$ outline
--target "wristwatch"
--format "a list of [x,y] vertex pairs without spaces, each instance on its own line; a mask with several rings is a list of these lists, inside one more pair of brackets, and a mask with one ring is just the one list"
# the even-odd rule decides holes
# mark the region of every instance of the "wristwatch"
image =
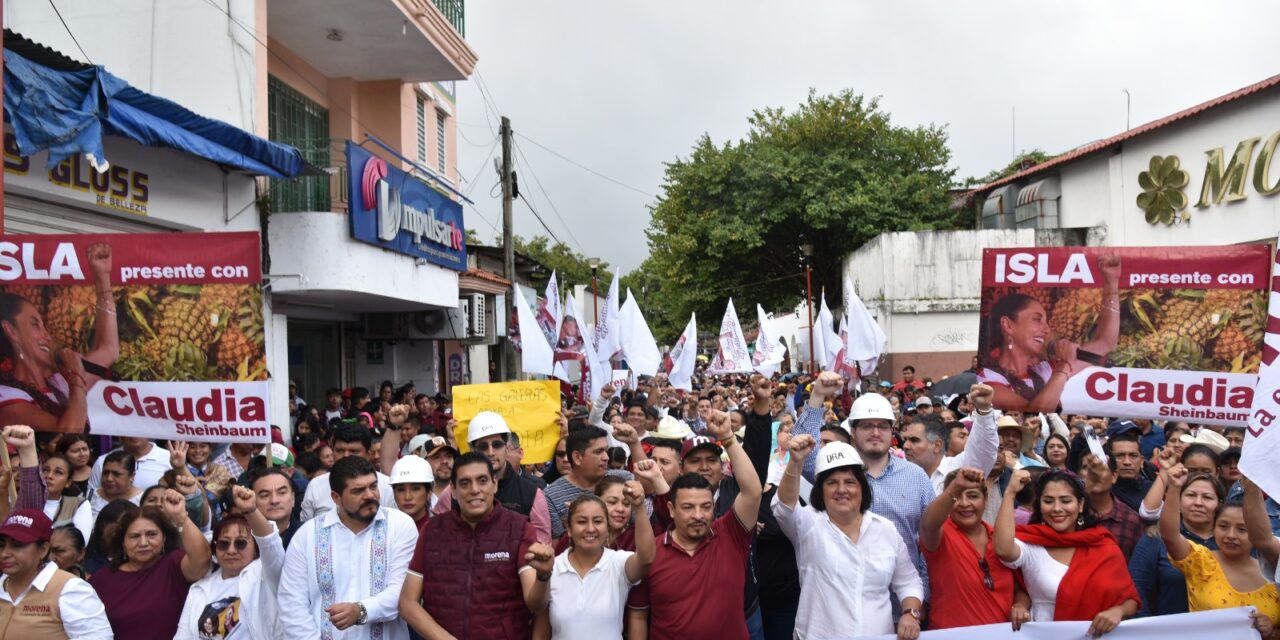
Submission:
[[355,625],[363,625],[367,623],[368,614],[365,606],[361,603],[356,603],[359,610],[359,614]]
[[918,622],[922,619],[922,611],[918,608],[910,608],[908,609],[904,609],[904,613],[908,613],[912,615]]

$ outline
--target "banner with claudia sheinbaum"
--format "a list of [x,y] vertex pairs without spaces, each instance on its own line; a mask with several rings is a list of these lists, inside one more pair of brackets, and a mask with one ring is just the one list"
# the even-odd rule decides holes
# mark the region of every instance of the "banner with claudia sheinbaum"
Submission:
[[7,424],[28,423],[42,431],[85,432],[181,440],[268,442],[269,438],[259,235],[250,233],[200,233],[0,236],[0,417]]
[[1042,247],[984,250],[979,348],[979,379],[995,387],[995,405],[1000,409],[1187,421],[1204,424],[1243,425],[1247,423],[1267,325],[1270,255],[1267,244],[1212,247]]

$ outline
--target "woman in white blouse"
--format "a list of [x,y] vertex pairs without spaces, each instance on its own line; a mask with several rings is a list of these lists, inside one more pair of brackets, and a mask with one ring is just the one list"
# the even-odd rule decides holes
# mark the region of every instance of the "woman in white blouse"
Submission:
[[622,637],[625,604],[631,588],[646,576],[656,555],[654,534],[645,510],[645,494],[640,482],[632,480],[623,487],[624,498],[632,508],[635,536],[635,552],[609,549],[610,529],[607,506],[601,498],[593,494],[583,494],[569,503],[565,526],[572,545],[555,558],[550,580],[548,610],[540,613],[535,620],[533,636],[535,640],[546,640],[550,638],[595,640]]
[[815,440],[807,434],[791,438],[791,455],[771,507],[780,527],[794,545],[803,595],[796,619],[796,638],[815,639],[888,634],[895,631],[889,590],[900,596],[903,613],[896,626],[898,640],[914,640],[919,636],[922,583],[900,535],[890,521],[869,511],[872,492],[855,448],[839,441],[822,446],[815,468],[816,476],[808,506],[797,506],[801,472],[806,458],[815,450]]
[[257,509],[256,495],[250,489],[237,485],[232,487],[236,515],[227,516],[214,527],[213,542],[217,565],[211,573],[191,586],[181,616],[175,640],[193,640],[212,637],[230,637],[234,629],[243,628],[241,635],[247,640],[273,640],[279,637],[276,626],[278,585],[285,558],[285,550],[278,531]]

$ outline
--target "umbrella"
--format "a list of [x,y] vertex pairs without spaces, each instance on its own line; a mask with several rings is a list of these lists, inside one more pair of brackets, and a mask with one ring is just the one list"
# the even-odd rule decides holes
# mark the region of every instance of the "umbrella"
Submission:
[[967,394],[972,386],[978,382],[977,375],[970,371],[966,371],[950,376],[942,380],[934,382],[928,390],[930,396],[941,398],[945,396],[953,396],[961,394]]

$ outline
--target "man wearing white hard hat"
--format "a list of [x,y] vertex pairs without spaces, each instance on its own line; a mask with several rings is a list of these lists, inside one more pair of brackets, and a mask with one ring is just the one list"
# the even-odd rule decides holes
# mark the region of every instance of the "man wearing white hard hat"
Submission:
[[[467,440],[469,449],[483,454],[491,461],[498,484],[496,499],[505,508],[528,517],[536,532],[538,541],[545,544],[551,544],[551,521],[546,499],[542,490],[527,477],[514,470],[508,462],[506,450],[511,430],[502,416],[492,411],[482,411],[470,420],[467,426]],[[438,496],[439,500],[432,510],[435,514],[448,513],[452,508],[452,488],[447,488]]]
[[394,464],[390,478],[396,504],[400,511],[412,518],[419,529],[431,513],[431,508],[435,506],[436,498],[432,491],[434,480],[431,464],[425,459],[416,455],[410,455],[402,458]]
[[[854,447],[860,457],[869,484],[873,490],[872,511],[892,522],[903,540],[917,541],[920,518],[936,494],[928,475],[918,466],[890,454],[895,416],[889,401],[879,394],[864,394],[853,402],[848,420]],[[841,376],[824,371],[813,384],[808,405],[793,430],[793,434],[807,434],[815,440],[819,439],[825,402],[839,393],[842,383]],[[928,593],[928,572],[917,545],[909,544],[906,548],[924,584],[925,601]],[[804,462],[804,476],[812,482],[814,477],[814,460]]]
[[[816,443],[812,435],[804,434],[791,438],[789,463],[770,507],[782,531],[794,544],[802,594],[795,624],[796,637],[835,638],[897,633],[899,640],[913,640],[919,636],[923,589],[922,581],[908,553],[909,547],[891,521],[871,511],[875,491],[866,474],[862,459],[854,447],[840,442],[828,443],[813,455]],[[807,507],[798,504],[802,468],[812,465],[816,476]],[[895,620],[894,604],[900,604],[903,613]],[[896,594],[897,602],[891,602],[891,592]]]

